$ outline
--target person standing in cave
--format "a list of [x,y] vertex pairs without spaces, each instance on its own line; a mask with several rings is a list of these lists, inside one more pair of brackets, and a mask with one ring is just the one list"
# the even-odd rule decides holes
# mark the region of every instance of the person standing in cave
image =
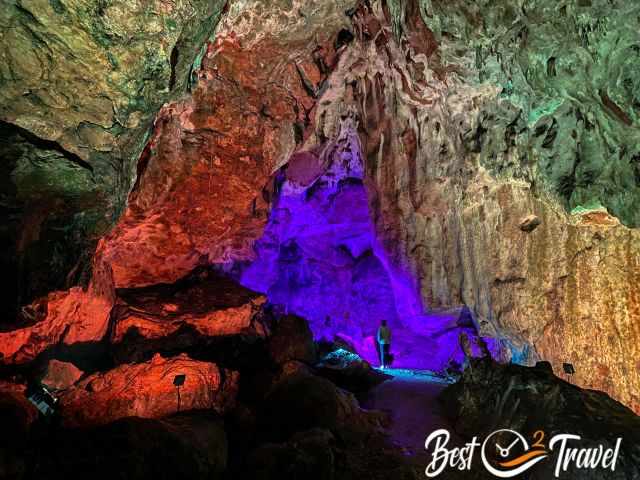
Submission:
[[381,367],[382,369],[386,368],[387,361],[390,354],[391,332],[387,325],[386,320],[382,320],[380,326],[377,331],[377,336],[376,336],[378,347]]

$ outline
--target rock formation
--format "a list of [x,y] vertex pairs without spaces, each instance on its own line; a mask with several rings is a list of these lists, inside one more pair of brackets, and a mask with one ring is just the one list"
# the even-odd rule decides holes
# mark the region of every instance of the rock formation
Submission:
[[[81,426],[106,424],[125,417],[160,418],[181,411],[212,409],[221,412],[233,405],[237,385],[237,374],[221,370],[214,364],[192,360],[185,355],[166,359],[157,354],[151,361],[140,364],[122,365],[105,373],[98,373],[85,378],[67,390],[60,396],[61,412],[64,424],[70,426]],[[175,376],[185,375],[184,384],[178,388],[174,383]]]
[[133,1],[82,2],[71,0],[48,1],[12,0],[5,3],[0,14],[0,81],[3,86],[0,96],[0,152],[3,168],[3,211],[7,219],[2,233],[3,251],[2,264],[11,278],[8,289],[3,289],[2,308],[7,317],[14,317],[19,307],[53,290],[59,290],[81,283],[86,285],[90,276],[91,259],[97,239],[104,234],[120,215],[135,179],[137,161],[146,141],[147,131],[159,107],[168,100],[184,94],[190,83],[199,50],[215,29],[225,2],[198,0],[193,2]]
[[[451,0],[228,1],[8,0],[0,15],[0,133],[3,267],[10,282],[3,291],[0,324],[0,416],[14,419],[0,438],[0,476],[24,479],[84,470],[121,458],[131,470],[144,454],[159,455],[141,440],[147,434],[185,463],[188,477],[259,475],[273,479],[286,464],[290,475],[361,479],[375,469],[381,478],[418,474],[384,437],[385,415],[363,411],[353,395],[386,378],[373,372],[376,324],[384,318],[393,326],[395,352],[406,360],[425,359],[418,367],[457,373],[461,363],[471,364],[449,398],[480,429],[494,392],[522,380],[521,401],[533,410],[529,391],[536,388],[550,416],[573,415],[592,426],[598,416],[614,415],[610,428],[634,436],[619,425],[640,411],[640,79],[639,4],[622,0]],[[42,418],[24,396],[36,378],[58,394],[62,424]],[[545,360],[558,376],[566,362],[576,368],[570,386],[547,372],[471,359],[476,354],[526,366]],[[62,442],[32,465],[50,428],[56,428]],[[130,441],[101,456],[106,440],[124,437]],[[516,423],[542,419],[517,410]],[[77,461],[64,458],[65,448],[80,452]],[[158,475],[158,470],[145,464],[139,475]],[[186,375],[184,385],[173,385],[177,375]],[[565,408],[568,400],[577,402],[576,411]]]
[[[575,365],[577,384],[605,390],[637,411],[640,376],[638,368],[638,280],[640,273],[640,245],[635,214],[638,186],[635,174],[637,134],[630,55],[609,55],[614,45],[627,53],[634,49],[628,18],[638,9],[622,2],[602,21],[603,1],[570,7],[538,1],[516,8],[503,3],[423,2],[361,4],[352,16],[356,40],[343,54],[317,112],[315,131],[304,146],[311,150],[334,136],[340,115],[348,108],[357,112],[371,208],[384,254],[397,270],[411,273],[426,309],[468,304],[482,333],[500,339],[514,361],[529,363],[541,358],[550,360],[558,371],[564,361]],[[519,228],[521,218],[535,214],[542,223],[529,233]],[[587,75],[589,71],[615,70],[617,76]],[[562,58],[554,49],[567,51],[569,42],[572,51]],[[529,27],[543,18],[545,29]],[[600,211],[618,215],[620,222]]]
[[[570,433],[581,437],[580,446],[615,448],[618,437],[622,438],[619,454],[614,471],[605,473],[596,469],[576,469],[573,463],[561,476],[574,479],[624,478],[637,478],[640,474],[640,448],[639,444],[640,418],[630,410],[601,392],[583,390],[560,380],[541,365],[531,368],[514,365],[498,365],[486,359],[472,361],[472,368],[466,370],[460,382],[447,388],[441,395],[441,400],[445,408],[455,421],[456,432],[467,438],[477,436],[481,438],[503,428],[514,429],[529,439],[539,429],[545,433],[544,444],[548,450],[551,436],[561,433]],[[556,445],[549,458],[536,466],[534,472],[535,478],[553,478],[559,449]],[[496,478],[488,473],[485,478]]]
[[139,163],[136,184],[125,213],[106,241],[105,258],[113,268],[115,285],[119,288],[175,282],[199,265],[251,258],[253,241],[260,236],[266,220],[269,197],[269,176],[284,163],[308,134],[319,90],[336,61],[335,34],[349,20],[341,14],[348,4],[326,5],[309,2],[299,5],[299,17],[289,17],[287,2],[269,4],[269,19],[263,18],[259,1],[245,5],[235,4],[217,31],[215,42],[209,43],[194,74],[198,80],[189,99],[166,105],[157,116],[153,135]]

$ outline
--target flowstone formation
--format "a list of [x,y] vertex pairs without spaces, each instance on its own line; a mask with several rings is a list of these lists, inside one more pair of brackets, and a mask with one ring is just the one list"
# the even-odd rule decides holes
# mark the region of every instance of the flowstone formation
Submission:
[[332,339],[336,333],[351,339],[374,335],[380,320],[385,318],[393,327],[401,325],[396,306],[396,298],[401,302],[409,289],[400,290],[399,281],[385,268],[384,259],[377,256],[375,240],[366,191],[363,181],[363,162],[360,156],[361,149],[354,119],[345,114],[335,141],[327,144],[319,151],[305,151],[295,154],[289,161],[286,167],[276,178],[276,190],[268,224],[263,235],[255,244],[256,260],[241,269],[239,276],[242,283],[248,287],[265,293],[270,301],[308,319],[312,328],[318,337]]
[[310,149],[325,142],[336,117],[348,107],[358,112],[370,201],[378,238],[390,263],[417,278],[424,306],[431,309],[461,304],[469,306],[482,333],[500,339],[514,362],[531,363],[538,359],[550,360],[558,373],[565,361],[575,365],[577,384],[604,390],[636,410],[640,409],[639,330],[640,235],[636,229],[637,107],[635,35],[638,7],[627,3],[581,2],[577,5],[537,2],[479,4],[468,2],[363,3],[352,14],[355,39],[342,57],[317,112],[315,133],[304,146]]
[[364,165],[357,121],[352,111],[346,110],[336,120],[335,136],[315,149],[298,151],[275,176],[273,200],[268,222],[262,237],[255,244],[256,258],[250,262],[235,263],[232,270],[241,283],[247,287],[264,293],[270,302],[287,311],[306,318],[316,339],[332,341],[337,338],[347,343],[373,365],[379,362],[375,336],[381,321],[386,321],[393,332],[394,368],[426,369],[441,372],[464,363],[465,356],[459,340],[461,333],[469,340],[471,349],[480,354],[480,344],[487,346],[496,355],[500,348],[493,339],[479,339],[477,328],[466,308],[452,308],[425,313],[417,284],[412,276],[390,262],[376,236],[364,176]]

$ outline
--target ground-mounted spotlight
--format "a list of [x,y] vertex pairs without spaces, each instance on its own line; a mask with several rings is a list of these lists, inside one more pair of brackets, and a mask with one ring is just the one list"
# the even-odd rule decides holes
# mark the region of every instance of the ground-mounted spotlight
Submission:
[[573,365],[570,363],[563,363],[563,370],[567,377],[567,382],[571,376],[575,374],[575,370]]
[[43,384],[33,384],[28,386],[25,394],[27,398],[41,413],[45,417],[50,417],[55,414],[58,400]]

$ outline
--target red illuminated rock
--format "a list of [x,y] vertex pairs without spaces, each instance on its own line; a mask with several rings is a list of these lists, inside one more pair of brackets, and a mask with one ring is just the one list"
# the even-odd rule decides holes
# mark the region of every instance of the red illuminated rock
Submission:
[[12,331],[0,333],[0,363],[19,364],[31,361],[46,349],[59,343],[68,345],[100,341],[107,332],[110,314],[115,298],[115,294],[110,267],[104,263],[98,254],[94,262],[93,277],[87,289],[75,287],[67,291],[58,291],[50,293],[47,297],[38,301],[34,309],[38,317],[33,325]]
[[70,387],[80,379],[83,374],[83,372],[74,365],[70,363],[58,361],[54,359],[49,362],[46,372],[41,381],[41,383],[54,390],[64,390]]
[[[61,412],[64,424],[70,426],[79,426],[105,424],[124,417],[135,416],[146,418],[159,418],[179,411],[203,409],[212,409],[222,413],[234,402],[237,391],[238,373],[222,370],[214,364],[192,360],[187,355],[166,359],[157,354],[151,361],[145,363],[122,365],[107,372],[93,374],[66,391],[60,396]],[[177,375],[185,375],[185,381],[178,391],[173,381]]]
[[113,341],[117,343],[121,342],[129,330],[135,329],[144,339],[157,339],[170,336],[186,325],[193,327],[201,335],[211,337],[238,334],[253,331],[262,336],[266,334],[259,324],[254,325],[252,320],[259,304],[251,303],[240,307],[214,311],[208,314],[198,315],[186,315],[175,318],[152,318],[134,314],[130,314],[118,321]]
[[265,338],[268,332],[263,322],[263,307],[267,298],[241,286],[236,282],[206,269],[199,269],[173,285],[163,285],[120,291],[120,298],[112,316],[113,324],[111,339],[113,347],[111,351],[116,360],[123,363],[145,361],[155,352],[194,351],[207,352],[205,358],[223,358],[219,353],[225,340],[230,348],[234,341],[232,337],[250,338],[254,341]]
[[198,82],[191,97],[181,102],[166,105],[157,116],[153,135],[139,163],[138,178],[125,213],[106,241],[106,258],[112,266],[116,287],[132,287],[175,282],[199,265],[251,258],[253,241],[261,235],[267,216],[268,191],[263,194],[263,190],[273,172],[285,162],[307,135],[313,114],[317,92],[336,60],[333,43],[340,27],[347,25],[348,18],[343,13],[350,5],[345,1],[336,3],[308,2],[300,6],[301,13],[291,16],[289,3],[269,3],[270,16],[265,19],[260,5],[246,5],[241,12],[231,9],[206,53],[196,74]]

